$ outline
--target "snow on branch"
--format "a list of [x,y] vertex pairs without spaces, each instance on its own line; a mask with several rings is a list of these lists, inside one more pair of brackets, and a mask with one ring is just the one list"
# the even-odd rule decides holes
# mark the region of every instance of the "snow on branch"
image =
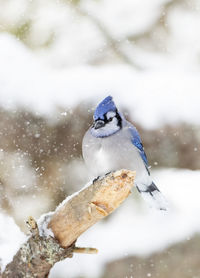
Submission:
[[55,263],[66,258],[72,257],[74,252],[83,253],[95,253],[98,251],[93,248],[84,248],[76,247],[75,243],[77,239],[81,234],[98,221],[114,211],[128,196],[133,185],[135,174],[135,172],[127,170],[119,170],[99,179],[83,188],[82,190],[65,199],[57,208],[54,212],[49,213],[41,217],[37,224],[31,216],[28,221],[31,234],[27,241],[24,243],[14,257],[11,263],[8,264],[0,277],[5,278],[21,277],[26,278],[30,278],[34,277],[41,278],[47,277],[50,270]]

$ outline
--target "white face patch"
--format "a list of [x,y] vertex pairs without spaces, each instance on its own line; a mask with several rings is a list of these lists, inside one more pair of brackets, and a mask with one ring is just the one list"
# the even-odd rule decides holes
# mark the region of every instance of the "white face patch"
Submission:
[[115,117],[116,116],[116,112],[112,111],[108,111],[110,112],[107,112],[106,116],[107,120],[108,120]]

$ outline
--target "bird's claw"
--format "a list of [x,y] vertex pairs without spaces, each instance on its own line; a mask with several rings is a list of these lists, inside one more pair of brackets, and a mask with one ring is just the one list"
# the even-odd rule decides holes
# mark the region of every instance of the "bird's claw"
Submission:
[[100,176],[97,176],[97,177],[93,179],[93,185],[98,179],[99,181]]
[[[97,177],[93,179],[93,185],[98,179],[99,181],[100,176],[97,176]],[[112,171],[110,171],[106,173],[105,176],[109,175]]]

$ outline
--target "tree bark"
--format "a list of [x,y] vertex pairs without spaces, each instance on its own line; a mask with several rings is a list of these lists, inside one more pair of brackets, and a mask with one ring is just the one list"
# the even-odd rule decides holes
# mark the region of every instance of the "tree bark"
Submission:
[[2,275],[2,278],[31,278],[35,277],[40,278],[48,277],[49,272],[53,265],[57,262],[66,258],[73,256],[73,250],[76,244],[72,244],[69,248],[63,249],[55,239],[51,237],[42,237],[38,235],[31,236],[28,240],[20,249],[14,257],[12,263],[8,264],[5,270]]
[[7,265],[5,271],[1,274],[2,278],[30,278],[34,277],[41,278],[48,277],[49,271],[55,263],[66,258],[72,257],[74,252],[85,253],[95,253],[96,250],[89,248],[79,248],[75,247],[75,241],[81,234],[98,221],[108,215],[114,210],[126,199],[129,194],[134,182],[135,172],[127,170],[122,170],[109,174],[104,177],[97,180],[88,186],[77,192],[65,200],[57,207],[56,211],[45,215],[38,221],[38,225],[31,217],[28,222],[31,228],[31,235],[28,239],[22,246],[14,257],[12,262]]

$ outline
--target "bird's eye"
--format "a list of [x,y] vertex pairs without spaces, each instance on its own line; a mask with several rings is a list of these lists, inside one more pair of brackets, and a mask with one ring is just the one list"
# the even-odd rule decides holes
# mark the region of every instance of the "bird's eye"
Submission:
[[116,115],[117,114],[113,111],[109,111],[106,115],[105,117],[106,117],[107,122],[111,122]]

